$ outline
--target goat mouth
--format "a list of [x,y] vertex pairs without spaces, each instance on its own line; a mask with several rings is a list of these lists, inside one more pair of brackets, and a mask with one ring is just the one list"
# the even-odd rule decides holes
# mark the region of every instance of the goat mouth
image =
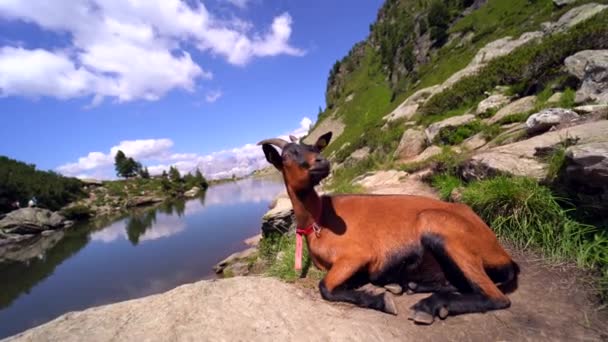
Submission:
[[311,169],[309,172],[310,176],[314,183],[318,183],[329,175],[329,168],[323,168],[319,169]]

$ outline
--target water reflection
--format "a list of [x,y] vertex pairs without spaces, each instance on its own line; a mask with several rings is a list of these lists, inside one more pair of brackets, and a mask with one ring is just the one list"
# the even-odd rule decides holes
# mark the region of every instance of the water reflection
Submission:
[[242,240],[259,232],[260,219],[268,204],[284,188],[280,182],[264,180],[245,180],[234,183],[227,183],[211,187],[204,196],[196,199],[166,203],[154,209],[133,211],[129,215],[111,222],[98,221],[82,224],[67,232],[62,239],[44,245],[51,249],[31,254],[25,262],[0,262],[0,339],[54,318],[65,312],[161,292],[182,284],[212,276],[212,266],[227,255],[245,247]]

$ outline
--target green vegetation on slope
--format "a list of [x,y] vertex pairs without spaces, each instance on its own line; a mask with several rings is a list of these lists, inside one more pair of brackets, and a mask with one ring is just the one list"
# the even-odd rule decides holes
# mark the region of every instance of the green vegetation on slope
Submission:
[[35,165],[23,163],[0,155],[0,213],[10,211],[14,202],[19,201],[21,206],[26,205],[29,200],[35,196],[39,206],[55,210],[60,208],[66,204],[83,196],[82,183],[77,179],[64,177],[52,171],[41,171],[36,169]]

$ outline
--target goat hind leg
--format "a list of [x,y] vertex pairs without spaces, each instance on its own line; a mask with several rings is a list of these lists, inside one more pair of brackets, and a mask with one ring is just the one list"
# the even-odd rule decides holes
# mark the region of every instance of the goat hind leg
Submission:
[[390,294],[389,293],[373,294],[360,290],[355,290],[348,287],[348,280],[355,275],[364,264],[353,260],[342,260],[334,264],[324,278],[319,284],[319,288],[321,295],[324,299],[329,301],[348,302],[361,307],[369,308],[395,315],[397,314],[396,307]]

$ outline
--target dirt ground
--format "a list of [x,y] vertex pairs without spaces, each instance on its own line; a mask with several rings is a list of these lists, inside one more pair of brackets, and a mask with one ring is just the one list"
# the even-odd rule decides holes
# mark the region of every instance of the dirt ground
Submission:
[[[410,307],[429,294],[402,295],[393,297],[400,313],[395,317],[385,315],[377,317],[378,323],[397,329],[403,329],[406,336],[411,336],[412,331],[421,340],[444,341],[608,341],[608,304],[601,305],[594,293],[590,276],[571,264],[554,264],[547,261],[531,252],[523,252],[510,248],[511,253],[520,266],[521,270],[518,289],[509,295],[513,305],[508,309],[480,314],[472,314],[450,317],[444,320],[436,319],[432,326],[418,326],[407,320]],[[298,282],[299,286],[309,289],[310,296],[319,297],[318,292],[312,288],[317,285],[309,280],[303,279]],[[345,304],[333,304],[343,306],[349,310],[362,310]]]

